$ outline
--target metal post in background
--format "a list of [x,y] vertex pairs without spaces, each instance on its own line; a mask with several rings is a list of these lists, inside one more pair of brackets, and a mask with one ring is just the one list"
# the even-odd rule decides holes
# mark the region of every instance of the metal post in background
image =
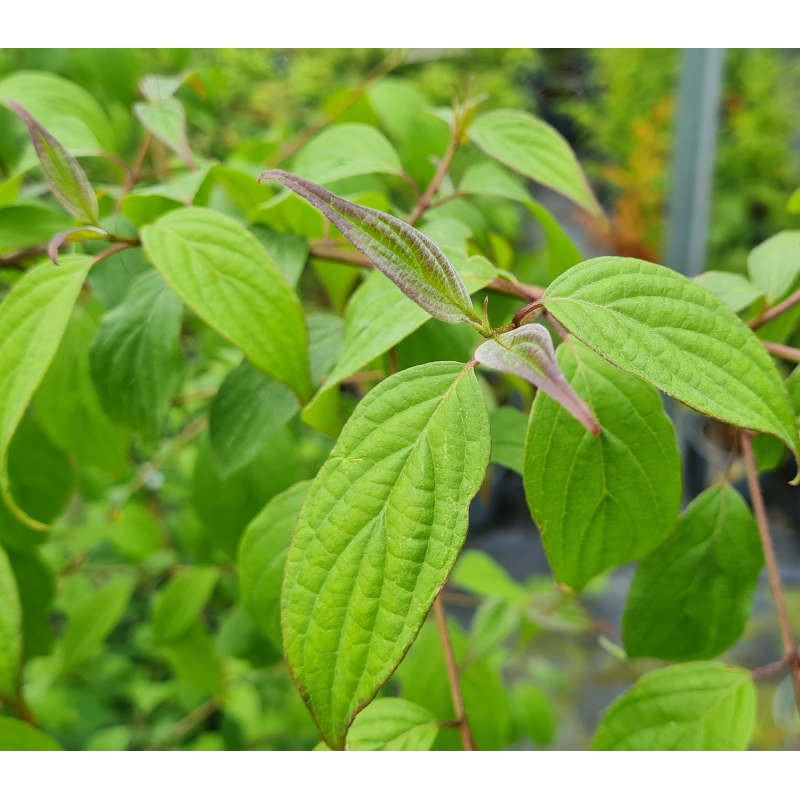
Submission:
[[[667,265],[690,278],[704,272],[714,163],[722,87],[724,49],[683,49],[676,112],[667,241],[665,260]],[[667,406],[674,421],[684,468],[684,493],[688,500],[705,487],[705,465],[703,457],[692,444],[691,425],[693,419],[683,407],[671,403]]]

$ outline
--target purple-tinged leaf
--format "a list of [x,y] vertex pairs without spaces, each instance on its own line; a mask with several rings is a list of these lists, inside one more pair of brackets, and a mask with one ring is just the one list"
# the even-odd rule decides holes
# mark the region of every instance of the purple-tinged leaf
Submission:
[[9,101],[9,105],[25,124],[38,158],[43,176],[60,204],[75,218],[85,222],[97,223],[99,214],[97,199],[87,177],[77,160],[20,105],[13,101]]
[[273,180],[279,182],[316,208],[360,251],[410,298],[434,317],[449,323],[465,322],[477,328],[482,326],[481,319],[474,310],[469,294],[461,278],[436,244],[413,227],[391,215],[346,201],[320,186],[296,175],[280,170],[269,170],[261,175],[260,181]]
[[101,228],[94,226],[83,226],[83,227],[66,230],[54,235],[49,241],[47,247],[47,255],[54,264],[58,262],[58,252],[65,242],[77,242],[95,239],[102,239],[108,236],[107,232]]
[[599,424],[591,411],[566,380],[558,366],[550,334],[544,326],[534,323],[521,326],[482,343],[475,352],[475,358],[486,367],[518,376],[528,381],[553,399],[572,415],[587,431],[596,436],[601,432]]

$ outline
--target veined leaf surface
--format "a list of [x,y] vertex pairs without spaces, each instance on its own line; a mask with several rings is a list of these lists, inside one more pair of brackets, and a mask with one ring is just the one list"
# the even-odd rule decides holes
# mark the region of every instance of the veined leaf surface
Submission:
[[284,645],[292,674],[327,744],[342,749],[350,723],[392,673],[417,634],[466,537],[469,502],[481,484],[488,463],[490,435],[485,404],[474,372],[463,364],[436,361],[400,372],[382,382],[366,396],[346,424],[334,449],[313,483],[299,517],[288,557],[281,604]]

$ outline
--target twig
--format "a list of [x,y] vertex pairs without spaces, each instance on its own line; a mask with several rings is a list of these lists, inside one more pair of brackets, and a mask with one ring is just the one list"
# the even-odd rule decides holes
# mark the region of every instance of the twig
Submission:
[[35,727],[39,727],[37,721],[30,708],[22,697],[13,697],[4,694],[0,696],[0,704],[4,705],[19,719]]
[[468,722],[463,700],[455,657],[447,628],[447,624],[443,602],[439,595],[434,602],[434,611],[441,640],[452,697],[455,715],[458,722],[464,751],[472,751],[477,749]]
[[793,307],[800,304],[800,289],[799,289],[777,305],[767,310],[759,317],[750,323],[750,327],[755,330],[761,327]]
[[372,268],[371,262],[361,253],[348,247],[339,245],[333,242],[317,241],[311,243],[310,250],[310,255],[313,257],[359,267]]
[[147,748],[147,750],[162,750],[178,743],[190,733],[198,726],[208,719],[219,707],[219,701],[212,698],[180,720],[166,737],[159,742]]
[[761,666],[750,670],[751,678],[755,681],[766,679],[783,672],[789,667],[790,663],[789,657],[786,657],[776,662]]
[[762,344],[766,350],[772,354],[788,360],[800,363],[800,349],[768,341],[762,341]]
[[117,213],[121,210],[123,200],[131,191],[141,176],[142,168],[148,151],[153,139],[153,135],[148,131],[145,135],[135,156],[133,166],[128,170],[125,182],[116,203],[115,209]]
[[505,280],[500,278],[494,278],[487,284],[486,289],[494,292],[518,297],[530,302],[540,300],[544,293],[544,288]]
[[795,694],[796,704],[800,712],[800,658],[797,651],[797,644],[792,627],[782,588],[778,566],[769,531],[763,499],[759,485],[756,467],[750,439],[752,434],[742,430],[741,439],[742,451],[746,468],[748,484],[763,550],[770,585],[777,613],[785,658],[790,668]]
[[434,196],[444,179],[458,149],[462,133],[461,125],[456,120],[452,127],[450,140],[446,151],[439,164],[437,169],[426,190],[410,214],[407,220],[408,224],[414,225],[431,205]]

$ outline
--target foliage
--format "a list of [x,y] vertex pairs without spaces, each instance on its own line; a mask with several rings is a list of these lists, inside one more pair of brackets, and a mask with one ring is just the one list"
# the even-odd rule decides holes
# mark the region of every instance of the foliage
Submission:
[[[754,742],[760,674],[798,673],[794,640],[762,510],[753,451],[780,466],[798,458],[798,373],[785,375],[800,302],[794,232],[780,232],[752,251],[747,278],[690,280],[656,264],[623,256],[586,260],[553,215],[531,197],[527,179],[548,187],[599,221],[604,214],[568,142],[528,109],[498,106],[461,87],[452,106],[442,84],[463,54],[441,62],[387,61],[381,52],[265,53],[133,53],[46,53],[0,77],[3,120],[0,248],[0,746],[24,749],[496,749],[557,744],[561,717],[573,712],[548,641],[562,654],[586,639],[615,653],[632,686],[593,721],[592,746],[599,749],[744,749]],[[463,545],[502,465],[519,475],[553,575],[518,581],[490,556]],[[681,514],[681,459],[660,391],[718,423],[740,446],[754,515],[727,473]],[[742,637],[764,562],[775,592],[785,659],[750,673],[728,650]],[[619,637],[592,617],[592,599],[614,569],[638,560]],[[238,131],[212,122],[219,107],[291,89],[304,101],[281,103],[274,118],[253,113]],[[321,80],[373,70],[340,104],[320,102]],[[525,69],[530,54],[477,54],[487,88],[507,61]],[[544,249],[527,249],[522,226],[539,227]],[[475,607],[468,629],[455,613],[459,603]],[[249,75],[266,61],[272,70],[254,87]]]

